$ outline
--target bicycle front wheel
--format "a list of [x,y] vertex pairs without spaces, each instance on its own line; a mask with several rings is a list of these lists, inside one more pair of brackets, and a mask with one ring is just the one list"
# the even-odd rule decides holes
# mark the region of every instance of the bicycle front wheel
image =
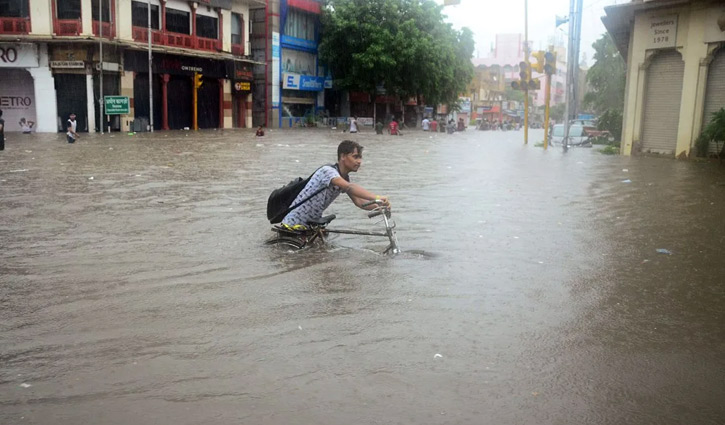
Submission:
[[301,249],[305,246],[304,242],[296,238],[288,236],[279,236],[276,238],[271,239],[266,242],[267,245],[273,245],[282,247],[286,248],[297,249]]

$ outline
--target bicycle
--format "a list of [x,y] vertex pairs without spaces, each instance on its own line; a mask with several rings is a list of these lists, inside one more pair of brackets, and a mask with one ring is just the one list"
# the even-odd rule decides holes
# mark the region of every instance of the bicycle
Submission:
[[378,205],[367,214],[370,219],[381,216],[385,227],[385,232],[362,231],[349,229],[328,229],[327,226],[337,217],[334,214],[323,217],[320,220],[308,223],[306,229],[302,230],[293,230],[280,225],[273,226],[271,230],[276,233],[276,236],[266,242],[267,245],[277,245],[299,250],[313,245],[317,243],[325,243],[328,234],[332,233],[339,234],[346,234],[366,236],[387,237],[390,243],[383,252],[383,254],[396,254],[400,253],[397,238],[395,231],[396,224],[391,218],[391,212],[389,207],[382,206],[382,201],[378,200],[363,204],[363,208],[372,205]]

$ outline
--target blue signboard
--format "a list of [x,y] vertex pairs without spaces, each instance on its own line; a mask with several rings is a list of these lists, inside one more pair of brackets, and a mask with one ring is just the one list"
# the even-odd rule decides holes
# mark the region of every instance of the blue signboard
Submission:
[[296,74],[292,73],[283,73],[283,88],[287,89],[305,91],[320,91],[324,90],[325,81],[325,77],[320,77]]
[[317,42],[313,40],[307,40],[286,35],[281,35],[281,42],[282,46],[290,48],[295,48],[297,49],[311,52],[316,53],[317,49]]

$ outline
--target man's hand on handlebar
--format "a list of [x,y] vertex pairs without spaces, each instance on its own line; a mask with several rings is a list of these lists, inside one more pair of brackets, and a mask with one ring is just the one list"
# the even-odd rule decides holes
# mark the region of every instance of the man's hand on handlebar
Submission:
[[390,203],[387,197],[383,196],[379,196],[375,200],[369,201],[360,206],[364,209],[370,210],[378,208],[385,208],[389,210],[391,207]]

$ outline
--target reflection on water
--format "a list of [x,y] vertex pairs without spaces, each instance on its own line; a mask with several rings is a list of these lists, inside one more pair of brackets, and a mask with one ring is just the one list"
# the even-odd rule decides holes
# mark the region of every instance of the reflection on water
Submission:
[[[548,150],[522,145],[520,132],[469,132],[453,135],[411,132],[402,137],[301,130],[269,132],[263,140],[241,131],[165,132],[152,135],[90,135],[69,146],[55,135],[12,136],[0,160],[0,360],[0,423],[111,424],[146,423],[479,423],[483,423],[600,424],[725,423],[724,307],[725,171],[715,164],[598,155],[594,149]],[[263,246],[271,234],[264,214],[269,191],[334,159],[341,138],[354,138],[365,146],[363,167],[352,180],[392,199],[402,253],[392,258],[379,253],[387,246],[383,239],[338,234],[327,246],[296,252]],[[372,230],[374,223],[342,196],[328,211],[337,215],[336,227]],[[661,247],[674,255],[657,254]]]

